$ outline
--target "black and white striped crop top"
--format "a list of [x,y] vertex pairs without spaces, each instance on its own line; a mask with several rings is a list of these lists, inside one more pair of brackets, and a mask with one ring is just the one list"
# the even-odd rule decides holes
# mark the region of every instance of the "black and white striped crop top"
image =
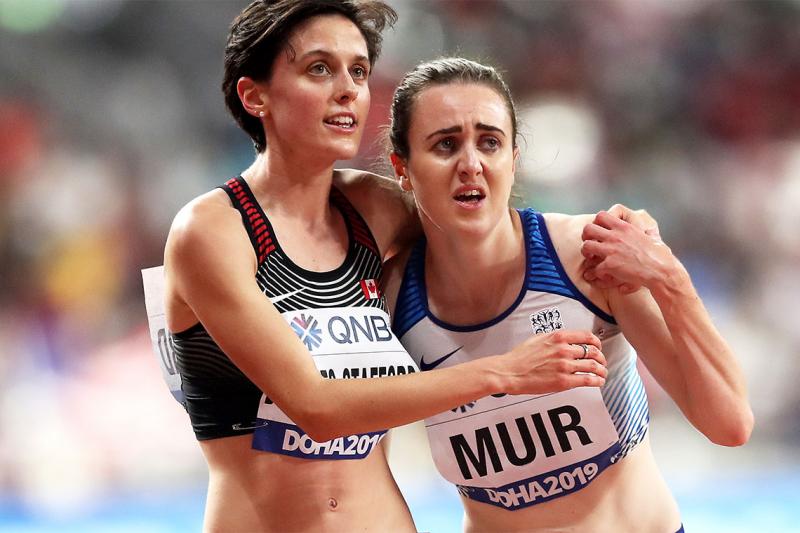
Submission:
[[[372,307],[386,313],[385,299],[373,290],[382,274],[381,257],[377,244],[365,221],[339,190],[332,188],[330,201],[342,213],[347,229],[349,241],[346,259],[337,269],[325,272],[308,271],[295,264],[282,250],[267,216],[242,177],[229,179],[221,188],[228,194],[233,205],[239,212],[258,259],[255,282],[281,313],[303,310],[349,307]],[[184,403],[197,439],[205,440],[253,433],[258,424],[257,415],[262,395],[257,386],[241,372],[211,338],[201,322],[183,331],[171,334],[171,340],[181,378]],[[295,329],[307,347],[312,339]]]

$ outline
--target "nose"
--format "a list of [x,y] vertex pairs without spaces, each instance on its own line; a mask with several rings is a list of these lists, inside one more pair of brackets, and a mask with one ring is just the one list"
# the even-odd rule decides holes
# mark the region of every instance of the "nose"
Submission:
[[346,104],[357,99],[359,92],[359,88],[349,73],[345,73],[340,76],[340,80],[337,86],[335,100],[340,104]]
[[478,153],[474,146],[466,145],[463,149],[457,164],[457,170],[458,174],[461,179],[469,179],[479,175],[482,173],[482,163]]

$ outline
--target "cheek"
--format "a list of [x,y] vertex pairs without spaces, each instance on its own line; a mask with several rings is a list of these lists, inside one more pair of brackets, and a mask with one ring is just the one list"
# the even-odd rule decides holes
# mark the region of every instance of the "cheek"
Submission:
[[[353,109],[357,113],[360,128],[359,135],[363,135],[369,114],[371,103],[371,96],[368,89],[362,89],[355,101]],[[370,124],[368,127],[371,129],[377,127]]]

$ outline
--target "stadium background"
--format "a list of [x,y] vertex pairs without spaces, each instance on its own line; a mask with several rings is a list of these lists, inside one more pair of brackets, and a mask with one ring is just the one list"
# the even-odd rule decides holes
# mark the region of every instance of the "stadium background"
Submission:
[[[228,24],[246,1],[0,0],[0,530],[12,532],[166,532],[200,530],[206,473],[186,417],[164,387],[147,336],[140,269],[160,263],[169,222],[181,205],[247,166],[252,146],[226,115],[219,87],[222,52]],[[391,1],[401,15],[372,78],[373,107],[360,157],[342,165],[383,169],[385,158],[378,139],[394,84],[415,62],[444,54],[459,54],[493,63],[504,71],[519,104],[525,141],[517,188],[523,202],[544,211],[592,212],[618,201],[647,209],[659,220],[664,238],[686,263],[719,328],[734,346],[746,371],[757,424],[750,443],[739,450],[714,447],[687,424],[657,386],[648,380],[652,414],[651,434],[657,459],[679,501],[688,532],[798,532],[800,412],[800,330],[796,307],[800,291],[800,48],[800,2],[679,0],[523,1]],[[441,481],[432,466],[420,425],[398,430],[392,445],[392,461],[421,531],[458,532],[460,515],[456,492]]]

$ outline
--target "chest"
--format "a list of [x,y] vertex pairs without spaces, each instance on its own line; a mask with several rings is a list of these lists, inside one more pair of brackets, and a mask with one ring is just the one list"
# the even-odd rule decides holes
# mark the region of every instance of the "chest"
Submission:
[[423,371],[439,367],[447,367],[475,359],[508,351],[533,335],[543,334],[565,329],[591,331],[602,340],[619,334],[618,327],[596,316],[576,300],[553,294],[528,291],[517,306],[508,312],[485,323],[465,328],[447,327],[430,317],[415,324],[402,338],[403,344]]

